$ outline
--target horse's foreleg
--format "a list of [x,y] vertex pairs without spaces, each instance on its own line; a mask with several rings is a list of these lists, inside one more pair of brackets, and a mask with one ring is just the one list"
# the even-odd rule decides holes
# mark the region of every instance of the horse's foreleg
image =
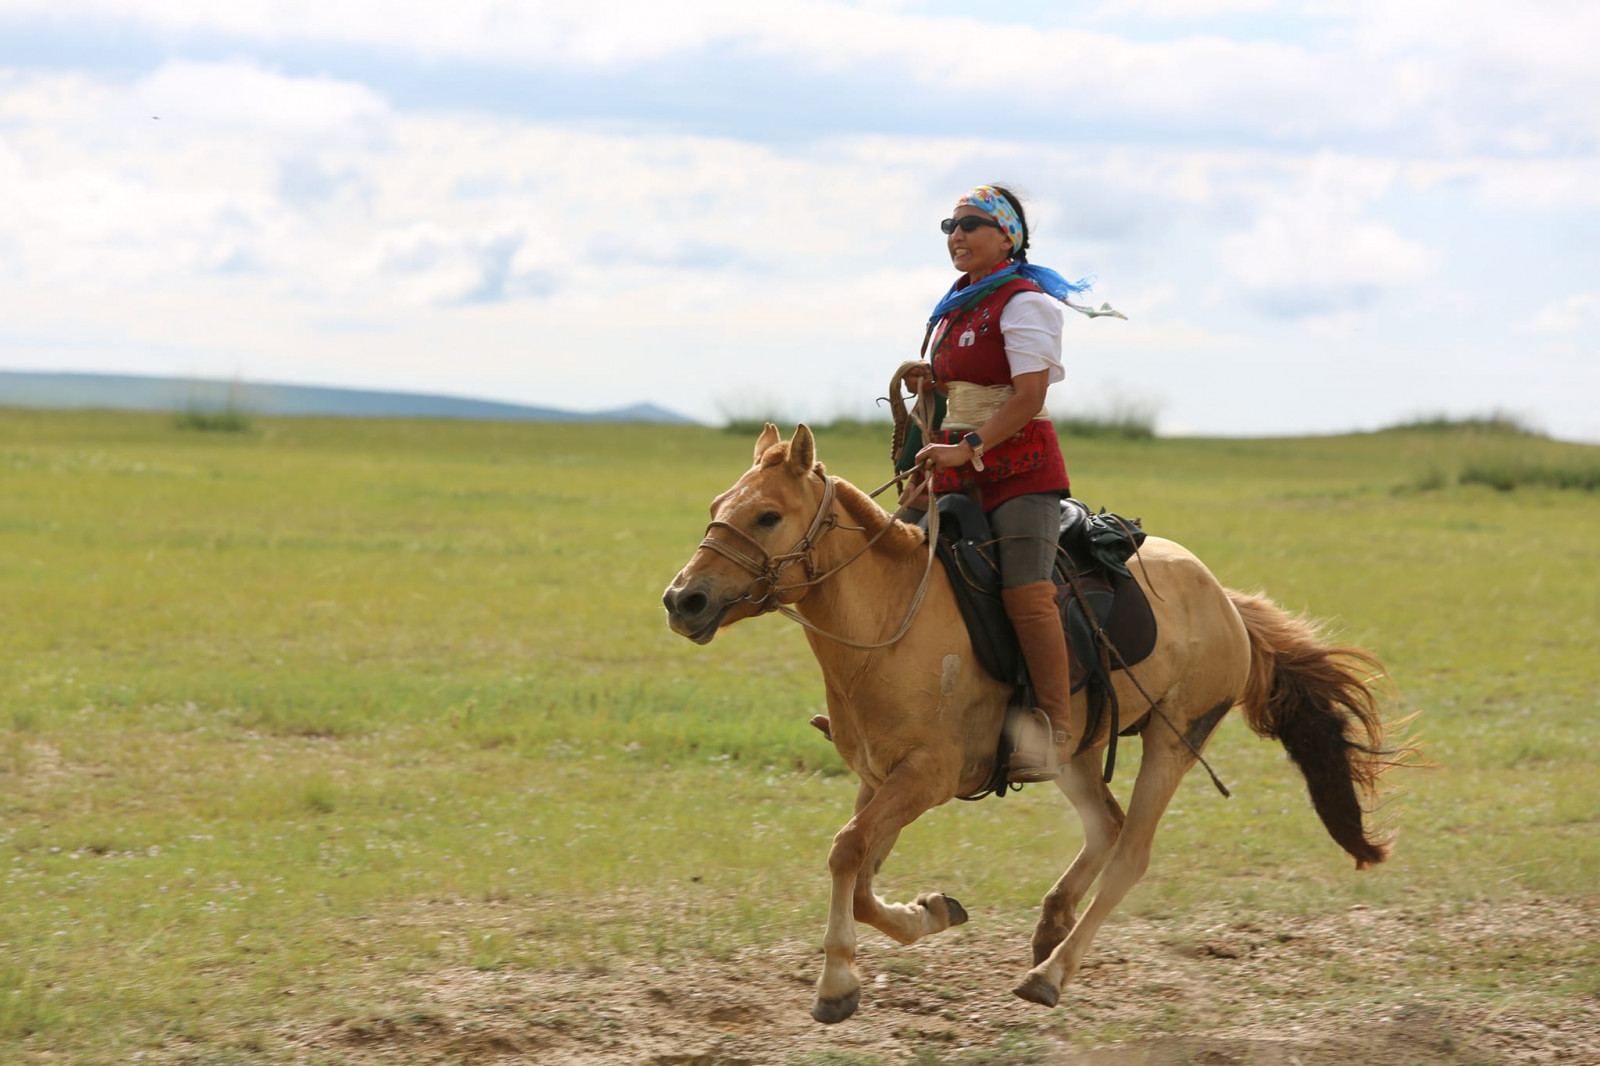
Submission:
[[1032,939],[1033,965],[1043,963],[1072,930],[1077,908],[1107,861],[1125,820],[1122,809],[1102,778],[1100,770],[1101,749],[1090,749],[1078,753],[1056,784],[1078,813],[1084,834],[1083,846],[1067,870],[1043,899],[1040,918]]
[[859,1003],[860,982],[853,966],[856,952],[855,919],[858,883],[865,880],[870,899],[871,862],[880,862],[902,828],[943,798],[928,782],[929,775],[920,774],[908,763],[901,763],[875,791],[863,785],[858,795],[856,815],[835,836],[828,859],[832,879],[828,923],[824,939],[825,960],[812,1012],[814,1019],[827,1023],[841,1021],[853,1014]]
[[912,903],[888,903],[874,893],[873,879],[893,847],[899,835],[897,831],[886,838],[863,866],[856,882],[853,905],[855,919],[873,926],[901,944],[910,944],[923,937],[963,923],[967,920],[967,913],[956,900],[941,893],[925,893],[918,895]]
[[1184,775],[1193,762],[1193,756],[1173,745],[1154,744],[1148,739],[1124,825],[1113,846],[1096,894],[1083,916],[1043,962],[1037,964],[1014,990],[1019,997],[1047,1006],[1055,1006],[1062,986],[1075,974],[1104,920],[1146,872],[1158,823]]

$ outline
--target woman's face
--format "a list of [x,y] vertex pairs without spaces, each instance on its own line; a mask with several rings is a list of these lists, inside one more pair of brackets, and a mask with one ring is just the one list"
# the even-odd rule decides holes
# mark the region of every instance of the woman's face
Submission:
[[[979,226],[969,233],[958,227],[947,237],[947,245],[953,266],[976,280],[986,275],[1011,255],[1011,243],[1004,231],[994,226]],[[958,220],[964,217],[973,216],[992,221],[991,216],[975,206],[965,205],[956,209],[952,217]]]

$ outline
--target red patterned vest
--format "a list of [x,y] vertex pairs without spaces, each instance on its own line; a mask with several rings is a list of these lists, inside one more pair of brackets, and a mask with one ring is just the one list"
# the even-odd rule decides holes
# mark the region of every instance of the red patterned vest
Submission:
[[[976,487],[986,513],[1012,497],[1039,492],[1070,492],[1070,483],[1054,427],[1049,421],[1034,419],[1010,439],[988,443],[982,458],[985,468],[981,473],[968,466],[939,472],[934,483],[935,491],[944,492]],[[1043,291],[1027,279],[1015,278],[973,303],[946,316],[935,330],[931,363],[935,381],[941,386],[956,380],[989,386],[1012,383],[1000,322],[1002,311],[1011,297],[1022,291]],[[942,443],[956,443],[969,430],[937,430],[934,435]]]

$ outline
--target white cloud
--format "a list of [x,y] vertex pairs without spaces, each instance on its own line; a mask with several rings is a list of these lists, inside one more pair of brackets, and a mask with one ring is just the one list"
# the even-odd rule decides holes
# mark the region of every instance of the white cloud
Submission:
[[269,71],[249,62],[205,63],[180,61],[166,63],[134,86],[132,97],[138,104],[135,115],[146,112],[171,125],[181,124],[211,132],[217,128],[237,133],[241,127],[273,136],[307,137],[337,133],[348,135],[354,127],[383,119],[389,108],[379,96],[363,85],[325,77],[289,77]]
[[1131,17],[1190,21],[1203,20],[1219,16],[1271,11],[1278,6],[1275,0],[1109,0],[1092,11],[1091,16],[1097,21],[1125,20]]
[[[7,347],[11,366],[65,359],[83,368],[220,373],[344,383],[440,387],[541,400],[548,382],[573,406],[605,406],[622,366],[635,390],[691,378],[769,381],[768,353],[788,349],[825,371],[812,389],[786,390],[808,404],[854,380],[865,350],[915,349],[921,313],[949,278],[934,220],[955,191],[927,192],[922,162],[972,148],[921,145],[898,151],[882,139],[830,142],[804,154],[720,138],[610,133],[481,117],[401,114],[342,83],[282,78],[232,64],[183,66],[148,78],[149,84],[244,85],[267,99],[217,103],[201,118],[139,116],[118,94],[79,79],[41,78],[0,88],[0,112],[23,115],[37,98],[53,100],[42,120],[13,121],[0,142],[0,229],[11,336],[54,337],[50,345]],[[864,369],[850,390],[868,398],[883,388],[878,373]]]
[[1438,256],[1433,250],[1364,215],[1370,202],[1388,189],[1398,171],[1395,165],[1323,155],[1313,160],[1297,186],[1268,195],[1252,227],[1221,242],[1219,253],[1223,266],[1258,307],[1271,314],[1292,318],[1334,315],[1369,308],[1384,291],[1417,283],[1433,272]]
[[1545,214],[1600,209],[1600,157],[1591,155],[1556,159],[1515,159],[1472,157],[1460,157],[1446,161],[1411,162],[1405,166],[1407,181],[1420,190],[1431,192],[1462,184],[1470,186],[1483,205],[1531,214]]
[[1553,302],[1541,308],[1527,324],[1527,328],[1536,333],[1562,334],[1575,332],[1581,328],[1592,323],[1600,324],[1600,292],[1584,292],[1569,296],[1562,300]]
[[[726,0],[675,0],[671,5],[645,0],[621,0],[605,5],[581,4],[566,0],[509,4],[496,0],[462,0],[449,4],[426,0],[339,0],[325,3],[308,0],[237,0],[223,5],[190,0],[144,0],[133,6],[122,0],[6,0],[6,15],[61,24],[87,19],[147,26],[166,35],[189,33],[219,34],[271,46],[309,43],[346,45],[401,52],[424,58],[505,61],[537,61],[567,67],[613,67],[645,61],[745,35],[767,20],[754,6]],[[770,7],[781,11],[798,5],[777,0]]]
[[1441,141],[1463,147],[1475,144],[1502,146],[1518,153],[1568,155],[1573,147],[1592,148],[1600,133],[1600,64],[1595,63],[1593,43],[1600,38],[1600,6],[1584,0],[1547,0],[1531,4],[1501,0],[1406,0],[1349,0],[1329,5],[1347,17],[1354,49],[1381,62],[1400,65],[1425,88],[1417,101],[1442,122]]
[[[663,61],[691,63],[701,74],[733,59],[789,64],[831,80],[887,75],[951,96],[1006,87],[1010,108],[1049,119],[1064,115],[1191,129],[1250,131],[1257,135],[1319,139],[1383,134],[1396,144],[1464,151],[1479,146],[1522,153],[1560,152],[1600,137],[1600,64],[1593,63],[1589,44],[1600,37],[1600,6],[1588,2],[1528,4],[1412,0],[1333,0],[1282,17],[1299,32],[1239,40],[1206,30],[1206,18],[1231,17],[1266,6],[1256,0],[1209,0],[1199,6],[1167,0],[1133,0],[1122,19],[1085,20],[1106,29],[981,22],[978,18],[925,14],[899,4],[782,0],[753,4],[736,0],[622,0],[598,6],[563,2],[507,4],[499,0],[315,3],[248,0],[206,5],[190,0],[148,0],[131,8],[122,0],[10,0],[10,19],[67,25],[87,18],[143,26],[163,35],[219,35],[282,50],[311,45],[372,49],[414,59],[618,74]],[[1115,32],[1126,18],[1162,18],[1184,13],[1188,32],[1166,40],[1139,40]]]
[[296,249],[319,243],[319,226],[284,200],[279,187],[284,163],[311,153],[335,158],[352,151],[375,154],[368,137],[387,117],[383,102],[363,87],[326,79],[290,79],[241,63],[213,64],[173,63],[119,92],[75,77],[45,76],[0,87],[0,113],[9,116],[0,155],[11,182],[0,202],[0,230],[15,250],[13,269],[37,283],[89,281],[138,287],[182,282],[196,273],[269,271],[293,267]]

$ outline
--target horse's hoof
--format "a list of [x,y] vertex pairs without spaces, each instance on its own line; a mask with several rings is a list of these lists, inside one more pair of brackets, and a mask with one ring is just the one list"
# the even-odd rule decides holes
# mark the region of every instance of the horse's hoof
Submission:
[[854,1014],[859,1006],[860,997],[859,988],[837,999],[829,1000],[819,997],[815,1000],[812,1009],[812,1015],[815,1020],[824,1024],[833,1024],[844,1021]]
[[966,923],[969,919],[968,911],[954,898],[945,894],[944,898],[947,910],[950,928]]
[[1025,980],[1013,989],[1014,994],[1023,999],[1050,1008],[1055,1007],[1059,1000],[1059,991],[1041,974],[1031,972]]

